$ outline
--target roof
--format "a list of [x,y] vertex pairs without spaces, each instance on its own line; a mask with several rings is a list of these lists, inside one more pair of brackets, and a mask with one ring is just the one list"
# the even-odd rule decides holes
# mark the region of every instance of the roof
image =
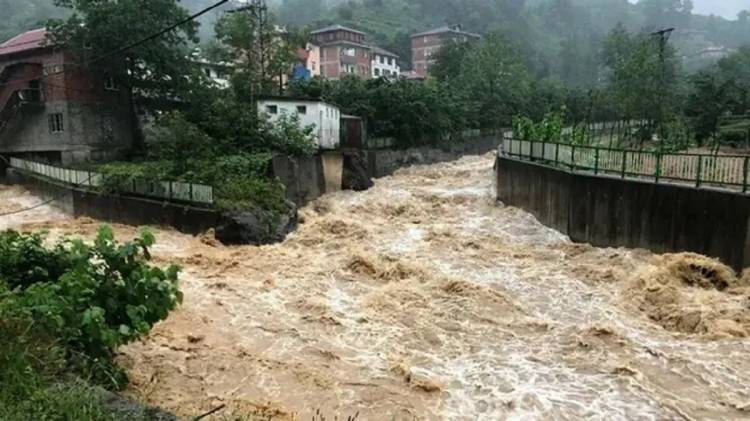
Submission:
[[443,34],[446,33],[450,33],[464,35],[471,37],[478,38],[482,37],[479,34],[468,32],[461,30],[460,27],[446,25],[441,27],[424,32],[411,35],[412,38],[422,36]]
[[277,96],[279,95],[265,95],[257,97],[257,101],[265,101],[288,102],[308,102],[321,103],[329,105],[338,108],[338,106],[329,102],[319,99],[307,97]]
[[14,37],[0,44],[0,56],[38,49],[44,47],[43,43],[46,40],[47,30],[42,28],[25,32]]
[[366,34],[360,31],[340,25],[336,24],[337,25],[333,25],[316,30],[311,32],[312,35],[341,30],[352,32],[363,35],[367,35]]
[[347,40],[335,40],[333,41],[321,43],[320,47],[326,47],[342,45],[346,45],[355,47],[363,49],[371,50],[372,46]]
[[398,55],[389,51],[384,49],[377,46],[372,46],[373,53],[384,56],[389,56],[397,58],[399,57]]

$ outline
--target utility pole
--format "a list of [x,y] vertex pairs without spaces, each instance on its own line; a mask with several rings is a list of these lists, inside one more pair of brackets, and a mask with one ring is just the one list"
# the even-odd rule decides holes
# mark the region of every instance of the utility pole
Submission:
[[666,49],[670,38],[675,29],[676,28],[666,28],[649,34],[656,38],[659,46],[659,58],[661,69],[658,104],[659,108],[658,112],[660,135],[660,144],[663,150],[665,140],[664,123],[664,112],[663,101],[666,94],[665,90],[666,80]]

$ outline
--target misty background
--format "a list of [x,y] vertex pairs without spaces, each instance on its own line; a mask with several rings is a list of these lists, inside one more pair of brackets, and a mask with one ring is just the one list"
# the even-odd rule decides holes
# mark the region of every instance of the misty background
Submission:
[[[280,24],[310,29],[334,23],[348,26],[367,32],[369,42],[399,54],[402,69],[411,69],[410,34],[449,24],[461,24],[465,30],[482,34],[498,30],[519,50],[531,73],[538,79],[555,79],[572,86],[584,87],[597,84],[601,79],[601,46],[608,33],[619,24],[632,32],[646,32],[668,27],[677,28],[671,40],[687,72],[694,72],[715,62],[720,58],[750,42],[750,0],[457,0],[268,0],[268,4]],[[66,16],[66,10],[55,7],[52,0],[0,0],[0,7],[5,13],[0,25],[0,39],[7,39],[22,31],[42,26],[47,18]],[[223,11],[219,10],[202,18],[201,35],[203,42],[210,42],[213,34],[213,25]],[[213,4],[215,0],[181,0],[181,4],[193,12]],[[224,10],[237,6],[240,1],[227,5]]]

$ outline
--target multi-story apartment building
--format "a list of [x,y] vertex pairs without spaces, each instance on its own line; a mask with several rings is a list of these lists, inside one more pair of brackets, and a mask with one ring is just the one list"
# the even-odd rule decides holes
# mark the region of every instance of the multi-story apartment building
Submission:
[[418,76],[425,77],[429,75],[429,68],[433,60],[434,55],[445,45],[450,42],[466,42],[480,39],[481,35],[463,31],[460,26],[445,26],[425,32],[412,35],[411,39],[412,45],[412,56],[413,70]]
[[320,74],[323,78],[332,79],[337,79],[346,74],[351,74],[363,79],[369,79],[372,75],[371,64],[372,50],[370,46],[366,44],[366,35],[362,32],[339,25],[334,25],[311,32],[312,42],[320,47]]
[[400,75],[400,67],[398,63],[398,55],[378,47],[372,47],[372,61],[371,65],[372,73],[372,77],[376,78],[380,77],[393,78],[398,78]]

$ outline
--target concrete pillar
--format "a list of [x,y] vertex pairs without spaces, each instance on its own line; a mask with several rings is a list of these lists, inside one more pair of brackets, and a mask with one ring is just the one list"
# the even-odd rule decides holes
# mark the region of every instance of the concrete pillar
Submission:
[[342,187],[343,169],[343,155],[339,150],[334,152],[325,152],[321,154],[325,184],[325,193],[329,193],[341,191]]

